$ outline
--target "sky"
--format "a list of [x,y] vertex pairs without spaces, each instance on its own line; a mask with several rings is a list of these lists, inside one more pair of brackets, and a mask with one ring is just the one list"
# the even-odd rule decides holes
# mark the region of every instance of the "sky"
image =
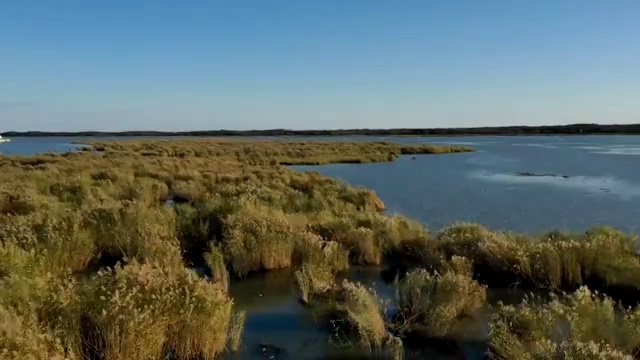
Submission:
[[292,0],[167,1],[163,0],[4,0],[0,2],[0,131],[164,130],[257,129],[417,128],[586,123],[640,123],[640,1],[632,0]]

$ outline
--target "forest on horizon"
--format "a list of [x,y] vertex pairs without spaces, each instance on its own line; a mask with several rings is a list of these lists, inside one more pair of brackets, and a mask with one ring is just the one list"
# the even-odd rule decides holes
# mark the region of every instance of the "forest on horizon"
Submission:
[[475,127],[469,128],[431,128],[359,129],[308,130],[271,129],[267,130],[225,130],[173,131],[148,131],[144,130],[132,131],[90,131],[68,132],[33,131],[8,131],[0,134],[6,137],[47,137],[51,136],[80,137],[101,137],[112,136],[116,137],[137,136],[359,136],[447,136],[480,135],[568,135],[608,134],[631,135],[640,134],[640,124],[609,125],[595,124],[572,124],[570,125],[536,126]]

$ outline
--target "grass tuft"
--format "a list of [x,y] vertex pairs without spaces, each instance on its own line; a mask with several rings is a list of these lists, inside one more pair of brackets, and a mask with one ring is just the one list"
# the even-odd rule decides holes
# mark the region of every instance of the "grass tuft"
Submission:
[[491,349],[491,356],[496,359],[579,358],[599,358],[614,359],[631,358],[640,354],[640,308],[620,308],[609,298],[591,291],[583,286],[575,292],[542,304],[535,299],[528,299],[516,306],[500,305],[490,321]]
[[396,320],[399,333],[414,333],[429,338],[446,338],[455,337],[460,326],[466,319],[473,316],[486,305],[486,288],[472,279],[471,263],[464,258],[454,257],[451,262],[445,265],[442,273],[431,273],[423,269],[413,270],[399,283],[397,300],[399,312]]

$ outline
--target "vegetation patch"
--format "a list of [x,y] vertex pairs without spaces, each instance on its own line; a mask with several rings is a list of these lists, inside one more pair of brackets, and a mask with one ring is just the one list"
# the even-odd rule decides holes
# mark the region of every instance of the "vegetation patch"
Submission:
[[[241,278],[254,273],[286,268],[294,268],[303,303],[326,314],[340,344],[375,355],[401,356],[402,343],[417,333],[421,339],[459,338],[464,322],[486,306],[486,288],[511,286],[577,292],[546,304],[528,303],[515,307],[500,307],[491,321],[491,348],[493,356],[504,358],[602,357],[615,358],[638,354],[637,305],[640,298],[640,264],[634,237],[609,228],[595,228],[581,234],[551,233],[535,236],[492,231],[475,224],[453,224],[432,236],[423,225],[403,217],[384,215],[384,203],[370,190],[349,185],[314,172],[298,173],[283,165],[380,162],[391,161],[404,154],[440,154],[472,151],[462,146],[401,145],[384,142],[367,143],[218,140],[200,140],[91,142],[92,151],[56,155],[0,156],[0,357],[11,359],[147,359],[151,358],[212,359],[240,347],[245,314],[234,306],[227,292],[231,277]],[[352,282],[335,283],[336,274],[352,265],[391,265],[399,282],[396,314],[388,318],[374,291]],[[617,299],[633,308],[618,308]],[[552,341],[543,343],[542,334]]]
[[467,320],[475,315],[486,306],[486,288],[472,279],[471,263],[464,258],[454,257],[451,262],[445,265],[442,273],[437,272],[431,273],[423,269],[414,270],[408,273],[398,286],[398,312],[395,317],[395,331],[405,337],[411,337],[415,341],[423,341],[446,339],[453,339],[463,337],[464,333],[462,328]]
[[481,282],[494,286],[518,286],[528,288],[573,291],[583,285],[587,285],[597,290],[607,292],[628,304],[635,306],[640,298],[640,258],[636,253],[636,237],[605,227],[593,228],[582,234],[571,234],[555,232],[534,236],[490,231],[480,225],[472,224],[456,224],[442,230],[436,237],[437,245],[445,257],[464,256],[472,262],[475,275]]
[[587,287],[582,287],[575,292],[555,299],[548,303],[538,304],[530,299],[517,306],[500,305],[490,321],[491,349],[491,357],[498,359],[550,359],[565,358],[588,359],[630,359],[640,355],[640,308],[620,308],[610,298],[591,291]]

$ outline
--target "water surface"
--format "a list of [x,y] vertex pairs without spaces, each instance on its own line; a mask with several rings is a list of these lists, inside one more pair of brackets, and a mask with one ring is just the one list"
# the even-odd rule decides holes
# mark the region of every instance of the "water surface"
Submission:
[[[310,310],[302,306],[297,300],[299,296],[292,271],[287,270],[279,270],[261,274],[254,275],[246,279],[232,283],[230,289],[236,309],[246,310],[247,315],[241,349],[238,353],[225,355],[226,359],[266,359],[272,354],[263,354],[262,345],[269,345],[286,350],[277,355],[275,359],[324,359],[330,354],[339,354],[338,349],[330,343],[330,330],[322,325]],[[456,351],[445,352],[436,348],[423,347],[419,349],[405,348],[405,359],[432,359],[436,360],[467,359],[481,359],[485,349],[482,345],[488,335],[486,318],[488,314],[482,314],[474,321],[470,321],[468,325],[469,338],[474,340],[473,345],[465,346]],[[361,283],[375,291],[388,310],[392,311],[395,305],[395,289],[393,284],[383,282],[380,277],[380,268],[370,267],[354,267],[339,275],[337,280],[346,279]],[[499,300],[522,299],[523,292],[502,290],[490,290],[488,299],[493,303]]]
[[[640,136],[558,136],[512,137],[491,137],[452,137],[446,138],[390,137],[385,140],[409,143],[454,143],[474,146],[478,151],[474,153],[443,155],[404,156],[392,163],[354,164],[337,164],[318,166],[296,166],[292,168],[302,171],[315,171],[375,190],[391,211],[419,220],[434,230],[457,221],[477,222],[492,228],[537,233],[552,229],[581,231],[595,225],[608,225],[627,231],[640,232]],[[530,173],[543,176],[522,176],[521,173]]]
[[41,138],[33,137],[19,137],[15,138],[10,138],[8,142],[4,142],[0,143],[0,154],[5,155],[33,155],[43,153],[62,153],[72,151],[82,147],[80,144],[73,144],[82,140],[82,138],[56,137],[45,137]]

